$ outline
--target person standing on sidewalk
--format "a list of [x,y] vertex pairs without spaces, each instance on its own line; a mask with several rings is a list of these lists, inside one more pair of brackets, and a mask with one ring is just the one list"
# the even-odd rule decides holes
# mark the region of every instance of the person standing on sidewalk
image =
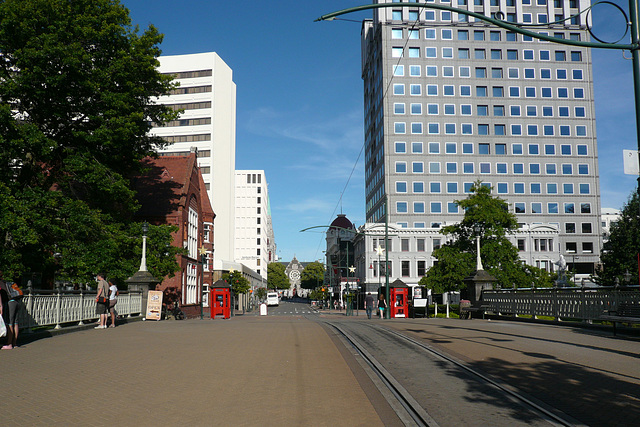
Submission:
[[22,304],[22,292],[17,285],[0,279],[0,315],[2,316],[6,326],[7,332],[7,344],[1,347],[2,350],[9,350],[17,347],[17,340],[19,332],[18,317]]
[[110,288],[109,286],[109,309],[111,317],[111,325],[108,327],[115,327],[116,324],[115,307],[119,293],[117,286],[109,281]]
[[380,319],[383,319],[384,317],[384,311],[387,306],[385,298],[383,294],[382,293],[379,295],[378,302],[378,307],[380,315]]
[[368,292],[365,298],[365,306],[366,312],[368,319],[372,319],[372,312],[374,308],[374,304],[375,302],[373,297],[370,292]]
[[109,291],[109,285],[105,280],[103,274],[98,274],[97,277],[98,284],[97,288],[96,307],[96,314],[99,315],[99,325],[94,328],[97,329],[103,329],[107,328],[107,319],[109,308],[109,299],[108,295]]

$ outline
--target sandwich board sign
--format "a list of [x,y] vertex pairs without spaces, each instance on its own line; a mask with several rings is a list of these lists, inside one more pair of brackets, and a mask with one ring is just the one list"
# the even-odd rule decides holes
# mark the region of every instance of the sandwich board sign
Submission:
[[635,175],[640,175],[640,169],[638,151],[634,150],[623,150],[624,162],[624,174]]
[[161,320],[163,293],[162,291],[153,291],[149,290],[148,293],[146,317],[147,320]]

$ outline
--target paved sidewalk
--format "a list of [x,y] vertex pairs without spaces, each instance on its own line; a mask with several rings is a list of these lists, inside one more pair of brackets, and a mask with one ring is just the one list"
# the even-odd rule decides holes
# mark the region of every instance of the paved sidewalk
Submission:
[[136,322],[105,330],[86,330],[34,341],[14,350],[0,352],[0,415],[3,425],[160,426],[168,425],[301,426],[379,426],[383,424],[341,353],[325,330],[318,324],[300,317],[266,317],[240,316],[229,320],[199,320],[150,322]]

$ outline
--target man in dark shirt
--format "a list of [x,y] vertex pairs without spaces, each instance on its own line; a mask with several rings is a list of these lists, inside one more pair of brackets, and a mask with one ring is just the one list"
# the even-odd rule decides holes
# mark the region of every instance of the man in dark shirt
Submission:
[[371,319],[373,308],[374,310],[374,305],[375,301],[373,297],[370,292],[366,294],[365,301],[365,307],[367,315],[368,318]]

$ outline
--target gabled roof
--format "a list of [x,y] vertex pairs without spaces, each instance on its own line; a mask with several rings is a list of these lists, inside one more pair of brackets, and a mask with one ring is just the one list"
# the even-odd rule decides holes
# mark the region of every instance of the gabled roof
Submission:
[[202,176],[199,172],[195,152],[185,156],[167,156],[156,158],[146,157],[141,161],[145,170],[143,175],[134,180],[134,187],[138,194],[138,199],[142,208],[136,213],[140,216],[151,217],[167,216],[186,206],[192,177],[194,173],[198,176],[200,190],[198,194],[201,200],[203,213],[214,215]]

